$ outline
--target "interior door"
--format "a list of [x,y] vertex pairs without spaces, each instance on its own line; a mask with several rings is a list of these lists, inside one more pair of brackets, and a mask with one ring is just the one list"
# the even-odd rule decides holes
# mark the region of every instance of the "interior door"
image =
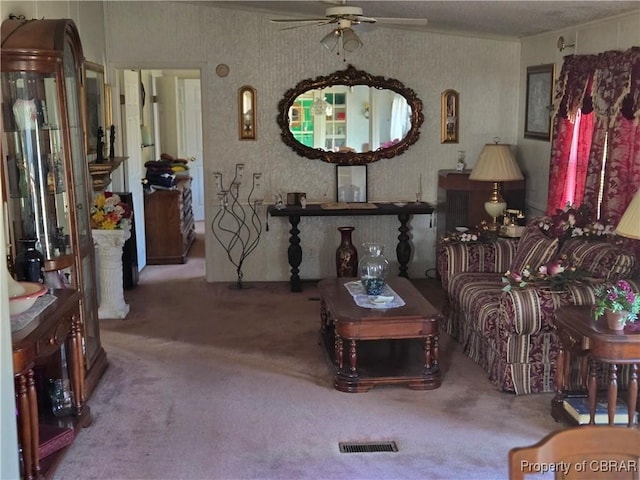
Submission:
[[142,143],[140,125],[140,79],[138,71],[124,70],[122,80],[122,91],[124,95],[124,103],[122,111],[124,127],[124,137],[125,155],[129,157],[125,163],[127,171],[124,188],[132,194],[134,213],[136,217],[135,229],[138,264],[138,270],[142,270],[146,264],[146,244],[144,224],[144,207],[143,190],[141,180],[145,177],[145,173],[142,159],[141,148]]
[[180,116],[184,121],[181,126],[183,130],[181,137],[184,141],[183,146],[185,151],[181,153],[181,157],[193,160],[189,164],[191,177],[193,178],[192,185],[193,213],[195,222],[204,220],[204,185],[203,162],[202,129],[201,86],[201,79],[184,79],[184,102],[182,106],[185,114]]

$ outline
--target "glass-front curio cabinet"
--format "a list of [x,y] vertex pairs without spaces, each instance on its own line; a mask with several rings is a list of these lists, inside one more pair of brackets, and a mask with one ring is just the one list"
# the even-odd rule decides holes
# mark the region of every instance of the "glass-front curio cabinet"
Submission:
[[51,288],[74,288],[81,292],[81,315],[85,377],[85,398],[90,395],[107,365],[106,355],[101,345],[99,332],[94,251],[89,216],[91,191],[85,150],[80,98],[83,54],[77,28],[71,19],[53,20],[5,20],[1,28],[2,42],[0,56],[1,70],[2,120],[2,159],[0,171],[2,177],[3,205],[9,219],[8,231],[7,260],[10,267],[28,244],[36,247],[44,257],[44,281]]

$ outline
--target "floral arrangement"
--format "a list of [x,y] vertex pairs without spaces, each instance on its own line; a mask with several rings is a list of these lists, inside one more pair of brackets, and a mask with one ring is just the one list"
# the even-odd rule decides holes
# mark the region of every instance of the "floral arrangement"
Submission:
[[588,237],[594,239],[604,239],[606,236],[615,234],[615,226],[609,221],[602,222],[597,220],[593,220],[593,215],[587,207],[583,205],[576,207],[568,203],[564,209],[556,211],[554,215],[542,217],[538,223],[539,228],[547,235],[562,239],[566,239],[576,237]]
[[118,229],[127,229],[131,227],[132,210],[126,203],[122,202],[118,195],[111,192],[106,192],[97,196],[90,210],[91,220],[91,225],[93,229],[113,230]]
[[506,292],[510,291],[513,287],[524,288],[530,285],[537,285],[548,286],[549,290],[554,291],[563,291],[569,282],[574,282],[586,276],[584,271],[579,270],[568,262],[566,256],[552,260],[534,270],[528,266],[521,272],[514,272],[508,271],[503,274],[502,281],[505,285],[502,290]]
[[441,238],[441,241],[447,243],[457,243],[480,242],[492,240],[496,238],[496,233],[489,230],[486,221],[483,221],[478,227],[471,229],[462,228],[446,235]]
[[625,323],[630,323],[636,320],[640,311],[640,295],[634,292],[628,282],[624,280],[620,280],[612,285],[604,285],[598,288],[596,292],[595,317],[597,319],[604,314],[607,309],[613,312],[629,312],[625,319]]

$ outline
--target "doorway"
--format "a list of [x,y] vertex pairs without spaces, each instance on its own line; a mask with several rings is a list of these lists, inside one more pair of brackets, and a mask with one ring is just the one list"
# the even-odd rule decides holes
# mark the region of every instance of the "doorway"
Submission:
[[[121,90],[124,94],[123,125],[123,140],[129,160],[126,169],[125,187],[135,191],[146,174],[145,162],[160,159],[163,153],[187,161],[188,174],[192,179],[191,187],[193,214],[197,232],[203,229],[205,215],[204,208],[204,192],[202,128],[201,79],[200,69],[141,69],[139,70],[124,70],[116,76],[121,80]],[[146,239],[144,229],[144,208],[142,194],[136,207],[142,228],[136,237],[140,271],[146,264]],[[133,71],[137,76],[134,93],[130,85]],[[136,104],[138,108],[131,108],[128,104]]]

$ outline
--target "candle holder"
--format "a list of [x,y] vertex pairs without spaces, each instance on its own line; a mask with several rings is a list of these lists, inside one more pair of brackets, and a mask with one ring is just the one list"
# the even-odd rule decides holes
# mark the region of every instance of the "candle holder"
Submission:
[[262,231],[262,224],[257,211],[262,204],[264,199],[260,196],[261,188],[262,173],[253,173],[251,187],[247,197],[247,204],[240,203],[240,192],[243,185],[244,165],[240,163],[235,166],[235,176],[226,188],[224,185],[222,172],[214,172],[214,180],[220,205],[219,209],[212,221],[211,228],[213,235],[225,251],[230,262],[235,266],[237,277],[235,287],[239,289],[247,288],[243,281],[243,265],[245,260],[255,249],[259,242]]

